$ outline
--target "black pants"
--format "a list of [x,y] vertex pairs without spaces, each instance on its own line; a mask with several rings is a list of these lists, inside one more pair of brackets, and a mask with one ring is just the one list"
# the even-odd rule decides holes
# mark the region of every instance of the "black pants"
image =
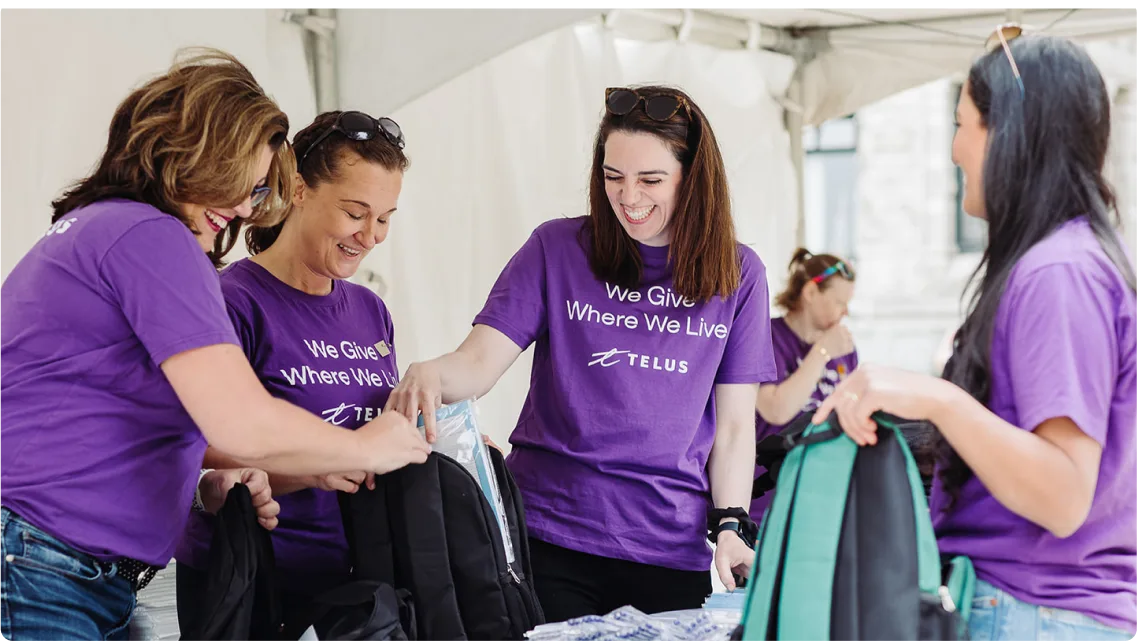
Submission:
[[[197,622],[202,616],[203,593],[207,588],[207,573],[182,564],[176,564],[176,606],[181,639],[188,639],[185,632],[192,622]],[[281,610],[284,615],[284,628],[279,639],[298,639],[308,627],[305,623],[294,620],[290,615],[305,611],[313,598],[309,595],[278,588]],[[316,633],[319,638],[326,638],[318,627]],[[201,627],[194,624],[194,628]]]
[[709,571],[685,571],[593,555],[568,549],[530,538],[531,557],[536,591],[548,622],[557,622],[591,614],[603,615],[625,605],[630,605],[648,614],[677,610],[701,608],[712,587]]

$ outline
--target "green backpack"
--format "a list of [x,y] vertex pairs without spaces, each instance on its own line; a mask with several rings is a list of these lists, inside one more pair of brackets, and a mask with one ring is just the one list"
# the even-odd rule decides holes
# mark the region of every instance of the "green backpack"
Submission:
[[767,452],[779,448],[785,453],[780,465],[765,464],[777,474],[777,492],[764,517],[741,624],[735,632],[735,639],[964,639],[975,581],[974,571],[967,557],[955,557],[942,564],[920,476],[901,429],[923,425],[877,412],[878,444],[859,448],[837,425],[835,413],[824,425],[811,425],[812,414],[799,419],[779,434],[763,440],[758,449]]

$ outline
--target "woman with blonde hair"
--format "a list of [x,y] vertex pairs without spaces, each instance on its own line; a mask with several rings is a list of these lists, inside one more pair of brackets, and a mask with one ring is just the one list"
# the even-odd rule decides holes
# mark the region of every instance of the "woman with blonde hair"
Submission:
[[236,238],[240,220],[278,218],[291,191],[295,164],[286,141],[289,121],[241,63],[224,52],[208,50],[176,62],[169,71],[132,92],[117,109],[111,123],[106,151],[91,175],[75,184],[54,205],[53,224],[3,283],[0,340],[2,371],[2,570],[0,632],[8,639],[125,638],[137,593],[171,557],[192,505],[215,512],[235,482],[248,485],[263,525],[274,527],[277,512],[263,471],[247,467],[198,475],[207,443],[243,465],[286,474],[380,473],[425,460],[429,448],[407,420],[391,412],[353,431],[338,429],[266,392],[245,357],[226,313],[215,265]]

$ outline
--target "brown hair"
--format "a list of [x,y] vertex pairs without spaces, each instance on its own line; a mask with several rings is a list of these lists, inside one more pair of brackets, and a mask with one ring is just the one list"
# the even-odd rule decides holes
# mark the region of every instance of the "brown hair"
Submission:
[[704,114],[690,97],[680,89],[658,86],[636,87],[641,96],[664,94],[680,97],[687,104],[667,121],[661,122],[649,118],[641,104],[623,117],[606,110],[596,134],[589,188],[590,216],[585,232],[591,238],[589,259],[591,270],[598,279],[630,289],[638,287],[642,278],[642,259],[635,243],[619,223],[607,197],[603,167],[605,142],[612,132],[647,133],[660,138],[672,151],[683,168],[676,207],[671,220],[672,238],[667,260],[674,270],[673,287],[678,294],[690,300],[706,301],[717,295],[727,298],[740,286],[741,262],[735,237],[725,170],[719,146]]
[[[341,171],[348,154],[353,152],[369,163],[377,164],[390,171],[406,172],[410,161],[401,149],[387,140],[381,133],[369,140],[354,140],[338,132],[329,135],[313,149],[312,145],[321,134],[332,127],[342,111],[329,111],[321,114],[309,125],[295,134],[292,146],[296,157],[300,158],[311,149],[299,170],[305,185],[312,190],[327,182],[337,182],[341,177]],[[246,246],[250,254],[255,255],[269,248],[279,236],[292,209],[290,197],[282,218],[269,224],[257,223],[247,229],[245,235]]]
[[[194,234],[200,233],[181,210],[183,203],[231,208],[247,200],[259,176],[255,175],[262,148],[266,143],[275,151],[266,182],[273,192],[254,212],[253,219],[272,220],[282,215],[286,197],[292,193],[293,157],[287,148],[288,118],[264,92],[248,69],[232,55],[213,48],[179,49],[169,70],[133,91],[116,109],[110,126],[106,150],[92,174],[74,184],[53,203],[53,223],[72,210],[106,199],[121,198],[144,202],[182,221]],[[238,217],[219,235],[209,256],[216,266],[236,242],[241,224]]]
[[[846,280],[851,282],[855,281],[856,273],[848,262],[834,255],[828,254],[822,254],[814,255],[804,248],[798,248],[794,253],[789,264],[789,278],[786,288],[775,297],[775,304],[787,312],[797,311],[800,305],[802,292],[808,282],[839,262],[844,264],[849,276]],[[825,291],[832,282],[832,278],[845,278],[844,274],[836,272],[817,285],[821,291]]]

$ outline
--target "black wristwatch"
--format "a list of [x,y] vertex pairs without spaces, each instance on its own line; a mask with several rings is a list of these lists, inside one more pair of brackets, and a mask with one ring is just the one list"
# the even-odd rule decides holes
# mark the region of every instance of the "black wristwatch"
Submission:
[[[734,531],[747,546],[754,550],[756,544],[758,527],[750,518],[746,511],[741,508],[727,508],[725,509],[711,509],[708,514],[708,540],[713,543],[717,542],[718,534],[724,530]],[[735,518],[739,521],[720,522],[725,518]]]
[[735,532],[742,541],[747,542],[745,537],[742,531],[742,527],[740,523],[735,521],[730,521],[719,524],[717,527],[708,538],[713,538],[711,541],[717,543],[718,535],[727,530]]

